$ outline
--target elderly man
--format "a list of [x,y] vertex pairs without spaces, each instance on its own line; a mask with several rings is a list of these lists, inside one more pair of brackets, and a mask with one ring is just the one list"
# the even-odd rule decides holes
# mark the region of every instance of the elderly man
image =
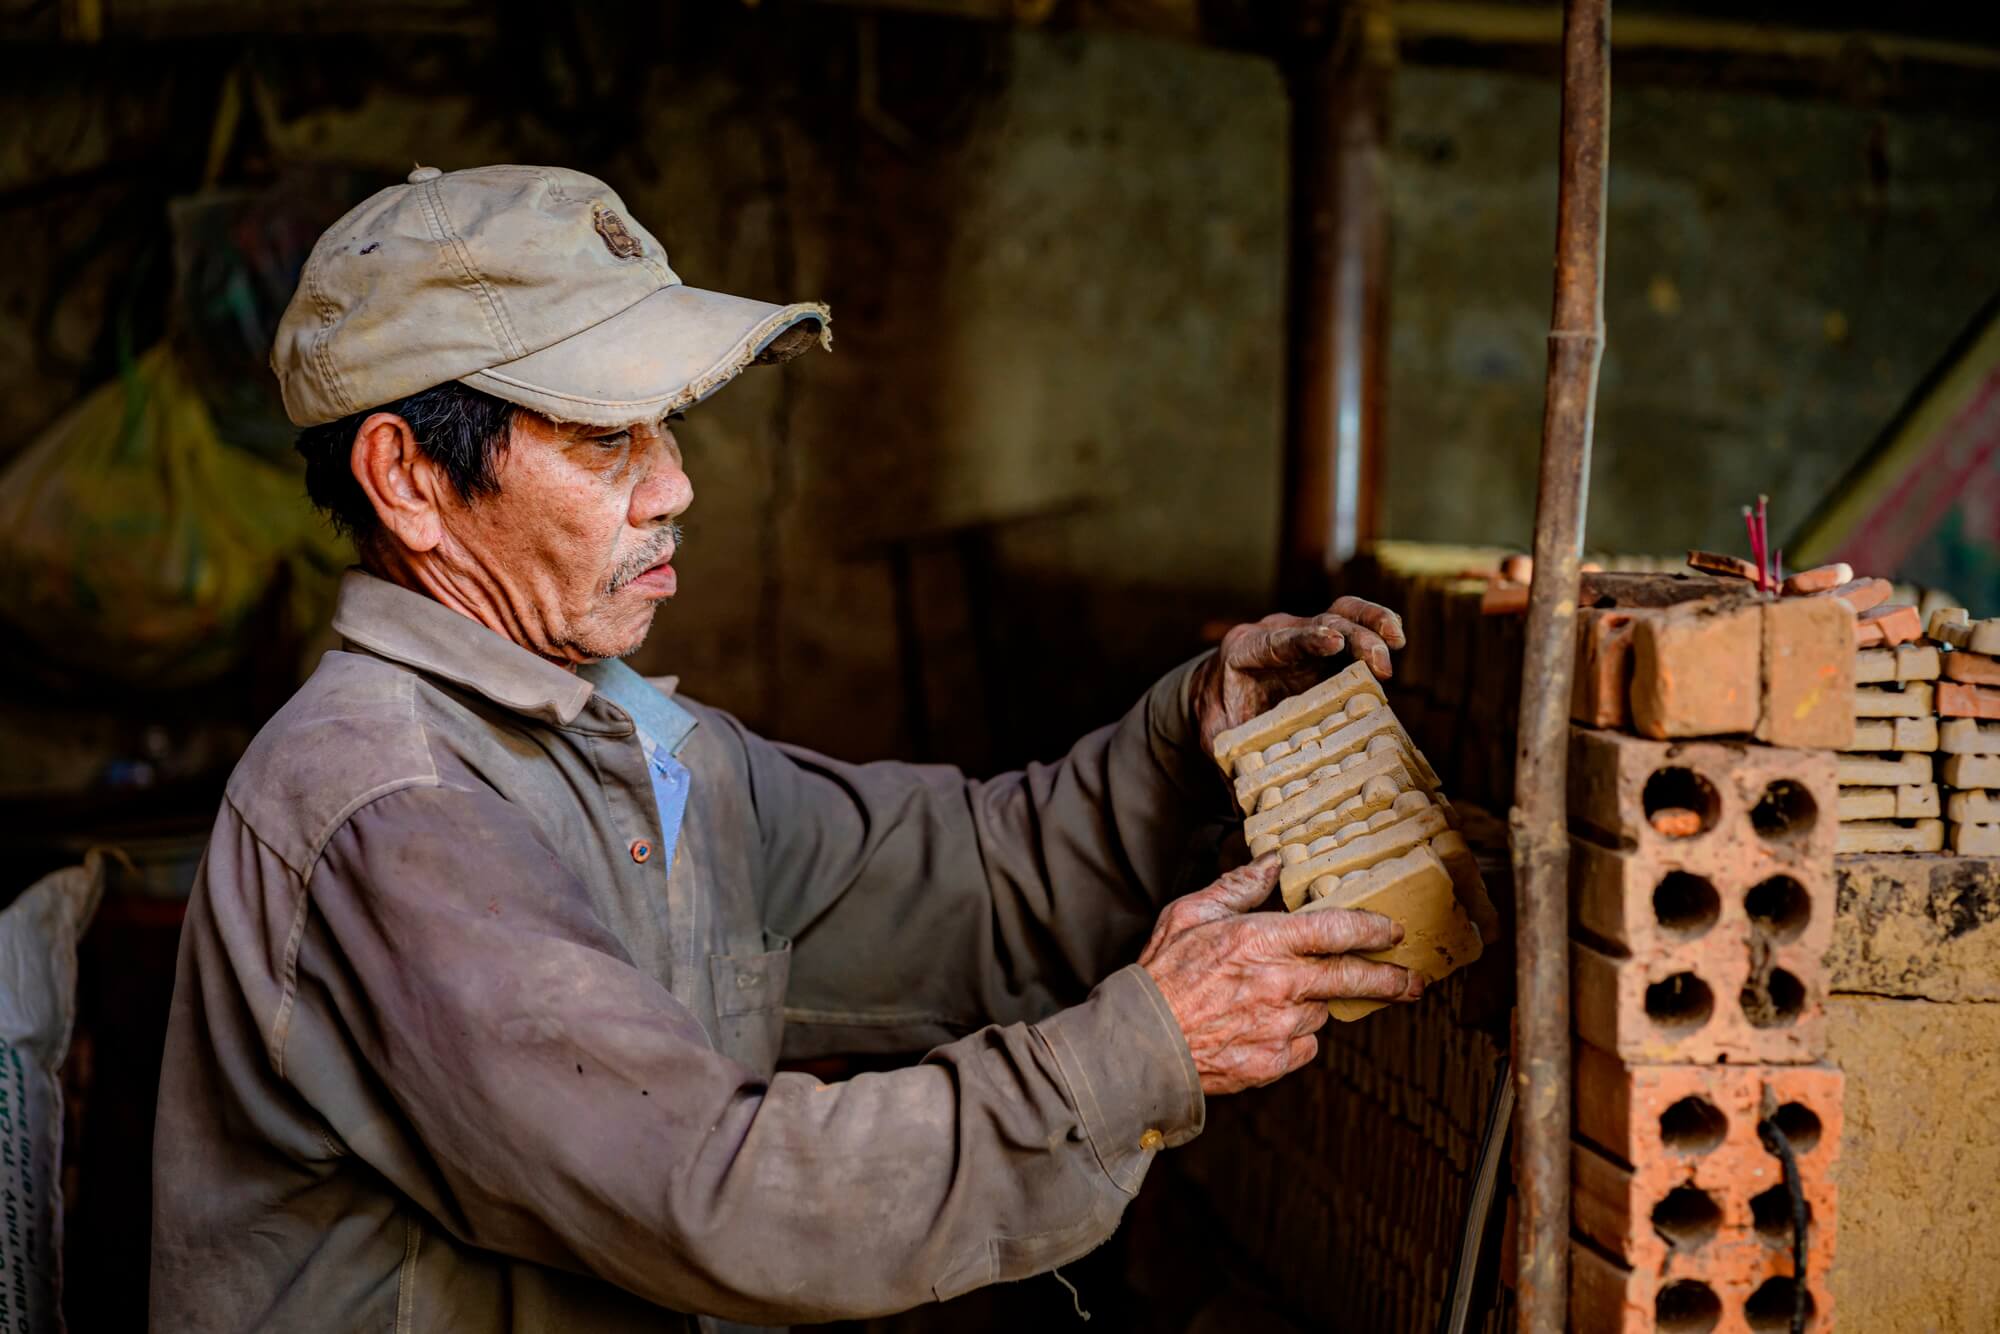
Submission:
[[[1371,603],[1241,627],[1057,762],[981,782],[935,767],[848,764],[773,743],[622,666],[675,586],[676,520],[693,498],[670,422],[752,363],[782,360],[828,340],[824,307],[768,305],[682,286],[659,245],[600,181],[564,169],[500,166],[446,174],[423,167],[339,220],[314,247],[272,354],[316,501],[355,536],[363,565],[344,582],[333,622],[343,641],[255,740],[232,776],[186,921],[157,1121],[152,1314],[159,1330],[656,1330],[717,1318],[773,1324],[887,1312],[1060,1266],[1109,1237],[1156,1154],[1199,1133],[1206,1097],[1267,1083],[1312,1059],[1329,997],[1414,998],[1421,979],[1353,956],[1398,940],[1401,928],[1371,913],[1256,914],[1276,879],[1271,858],[1167,903],[1189,830],[1225,813],[1204,741],[1313,679],[1319,659],[1347,649],[1387,673],[1398,622]],[[834,1083],[774,1070],[779,1057],[930,1050],[920,1065]]]

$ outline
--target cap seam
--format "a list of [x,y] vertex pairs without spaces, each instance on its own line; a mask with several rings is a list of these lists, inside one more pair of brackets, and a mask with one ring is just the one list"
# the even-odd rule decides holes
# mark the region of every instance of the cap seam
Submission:
[[509,360],[529,354],[519,350],[522,346],[494,292],[473,267],[469,254],[453,230],[435,181],[431,180],[416,187],[435,236],[453,258],[463,280],[469,284],[478,298],[489,333],[510,352]]
[[333,421],[357,411],[351,404],[352,395],[331,355],[332,337],[337,320],[337,311],[325,288],[319,266],[314,266],[309,280],[313,296],[321,316],[321,325],[313,342],[312,356],[319,364],[322,377],[326,382],[337,411]]

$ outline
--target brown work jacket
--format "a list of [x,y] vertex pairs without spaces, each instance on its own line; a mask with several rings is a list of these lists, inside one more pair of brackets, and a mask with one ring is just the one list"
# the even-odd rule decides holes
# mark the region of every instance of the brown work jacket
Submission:
[[[1191,739],[1186,667],[1058,762],[978,782],[946,767],[845,763],[755,737],[727,714],[656,693],[621,663],[562,670],[425,597],[356,571],[344,581],[334,625],[344,641],[257,737],[232,776],[185,920],[156,1122],[151,1313],[158,1331],[601,1331],[692,1327],[690,1313],[769,1325],[891,1312],[1064,1264],[1108,1238],[1156,1152],[1197,1135],[1205,1108],[1192,1058],[1162,995],[1133,959],[1182,866],[1189,833],[1219,811],[1221,788]],[[919,1065],[833,1083],[774,1069],[779,1058],[932,1049]],[[647,748],[671,749],[690,778],[681,828],[662,830]]]

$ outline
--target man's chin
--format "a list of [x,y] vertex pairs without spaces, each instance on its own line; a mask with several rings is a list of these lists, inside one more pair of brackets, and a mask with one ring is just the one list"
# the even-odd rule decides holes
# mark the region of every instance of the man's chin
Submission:
[[624,623],[617,627],[608,626],[584,632],[572,638],[564,647],[590,661],[602,661],[629,657],[641,648],[649,634],[657,608],[657,604],[649,604],[635,627],[631,617],[623,618]]

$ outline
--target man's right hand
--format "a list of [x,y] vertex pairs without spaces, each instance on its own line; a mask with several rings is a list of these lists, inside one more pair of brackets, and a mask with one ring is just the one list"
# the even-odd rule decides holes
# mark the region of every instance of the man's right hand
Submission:
[[1255,913],[1272,892],[1279,874],[1279,857],[1270,853],[1221,877],[1208,888],[1169,903],[1139,961],[1163,992],[1186,1038],[1206,1095],[1227,1094],[1269,1083],[1313,1060],[1319,1048],[1314,1034],[1329,1020],[1327,1001],[1342,998],[1413,1000],[1423,993],[1424,977],[1399,966],[1350,957],[1352,953],[1387,949],[1402,940],[1404,928],[1387,917],[1367,911],[1324,909],[1302,913]]

